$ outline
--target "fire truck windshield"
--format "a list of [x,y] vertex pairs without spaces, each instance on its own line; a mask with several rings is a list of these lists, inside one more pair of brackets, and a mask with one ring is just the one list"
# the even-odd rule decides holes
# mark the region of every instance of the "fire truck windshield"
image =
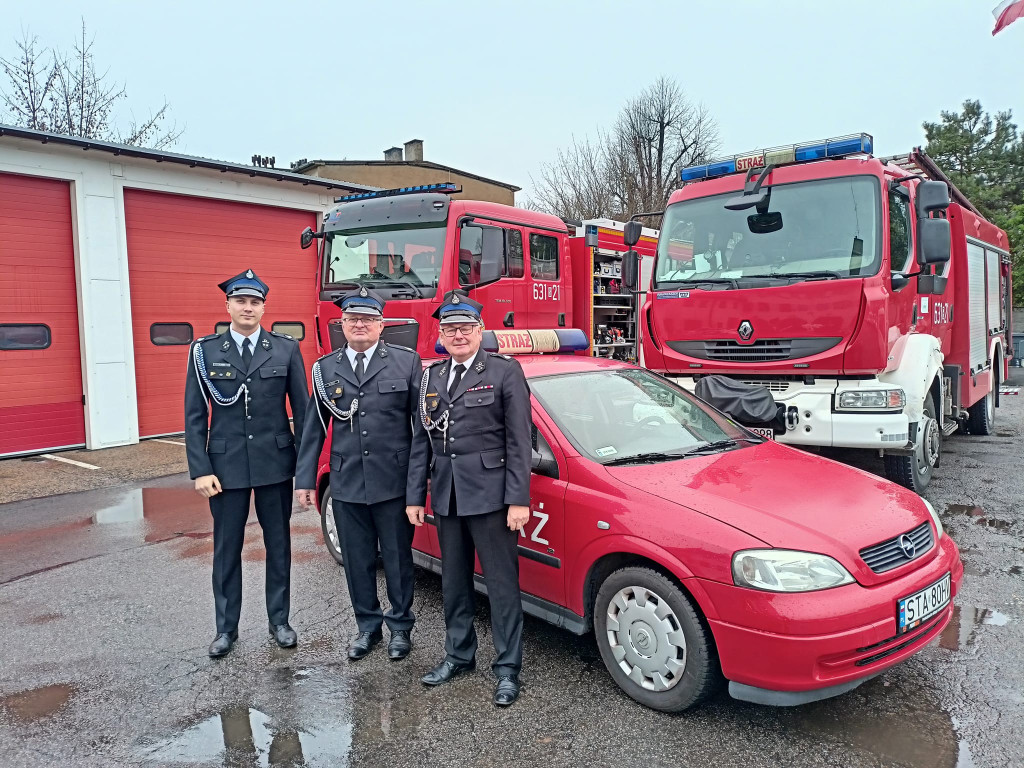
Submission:
[[659,241],[653,288],[657,289],[704,282],[730,287],[750,287],[766,280],[797,280],[863,277],[877,273],[881,263],[880,234],[881,215],[879,181],[871,175],[774,185],[770,192],[766,210],[728,210],[724,205],[735,193],[683,201],[670,206],[666,211]]
[[387,291],[389,298],[400,299],[433,297],[440,277],[445,244],[446,230],[443,223],[438,226],[382,228],[371,231],[336,231],[327,233],[325,246],[323,284],[324,290],[339,289],[360,285],[393,290]]

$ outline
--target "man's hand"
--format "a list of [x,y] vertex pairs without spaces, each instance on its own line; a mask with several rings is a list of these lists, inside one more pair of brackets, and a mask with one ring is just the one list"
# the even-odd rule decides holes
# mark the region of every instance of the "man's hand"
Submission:
[[528,506],[510,505],[508,511],[507,520],[507,524],[511,531],[519,531],[523,529],[530,518],[530,511]]
[[295,495],[299,504],[304,507],[309,508],[315,507],[316,501],[315,491],[310,489],[295,489]]
[[418,527],[423,525],[425,518],[425,506],[418,506],[410,505],[406,507],[406,514],[411,524]]
[[199,477],[195,481],[195,490],[204,497],[209,498],[218,494],[223,490],[217,477],[213,474]]

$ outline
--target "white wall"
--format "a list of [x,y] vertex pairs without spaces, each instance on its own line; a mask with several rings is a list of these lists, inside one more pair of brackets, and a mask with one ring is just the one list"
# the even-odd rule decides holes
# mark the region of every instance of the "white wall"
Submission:
[[322,212],[332,204],[335,192],[302,184],[119,156],[109,153],[4,137],[0,141],[0,172],[55,178],[71,181],[71,205],[77,281],[80,339],[85,398],[86,439],[89,450],[138,442],[138,422],[123,191],[126,187]]

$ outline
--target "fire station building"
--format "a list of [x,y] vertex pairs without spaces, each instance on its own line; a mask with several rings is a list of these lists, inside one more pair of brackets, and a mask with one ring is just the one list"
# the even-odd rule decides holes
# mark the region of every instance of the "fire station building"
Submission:
[[94,449],[134,443],[143,438],[182,432],[187,347],[192,340],[225,328],[227,317],[217,282],[250,267],[271,286],[263,326],[298,337],[307,362],[317,356],[313,334],[315,249],[301,250],[298,236],[306,225],[318,229],[321,214],[337,195],[372,189],[359,184],[0,125],[0,457],[80,445]]

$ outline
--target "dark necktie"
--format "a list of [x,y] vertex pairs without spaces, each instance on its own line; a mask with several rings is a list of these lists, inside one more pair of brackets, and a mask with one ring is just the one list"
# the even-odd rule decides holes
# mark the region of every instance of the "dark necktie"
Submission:
[[358,382],[362,383],[363,378],[365,371],[365,361],[366,355],[362,352],[358,352],[356,356],[355,374]]
[[253,356],[251,339],[247,338],[243,341],[242,350],[242,359],[244,367],[248,369]]
[[454,368],[454,377],[448,389],[449,400],[451,399],[461,380],[465,371],[465,365],[461,364],[457,364]]

